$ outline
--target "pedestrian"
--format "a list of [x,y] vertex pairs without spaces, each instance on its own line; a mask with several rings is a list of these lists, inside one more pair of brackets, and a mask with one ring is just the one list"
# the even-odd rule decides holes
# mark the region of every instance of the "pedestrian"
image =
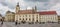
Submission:
[[1,25],[3,25],[3,19],[1,19]]
[[3,20],[1,24],[2,26],[3,24]]
[[16,19],[15,25],[17,25],[17,21]]

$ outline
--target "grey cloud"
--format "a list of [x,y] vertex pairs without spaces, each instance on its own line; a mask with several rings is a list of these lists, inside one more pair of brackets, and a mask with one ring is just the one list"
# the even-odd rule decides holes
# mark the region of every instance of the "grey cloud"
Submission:
[[5,0],[0,0],[0,3],[5,6],[9,5],[7,4],[8,2],[6,4]]
[[[32,6],[36,5],[38,10],[46,10],[53,6],[55,4],[50,4],[49,2],[51,1],[48,0],[24,0],[28,5],[26,6]],[[38,3],[37,4],[37,2],[38,2]]]
[[[25,6],[21,6],[21,8],[25,8],[29,6],[33,7],[35,4],[37,7],[37,9],[40,10],[46,10],[55,5],[54,1],[55,2],[59,1],[58,0],[22,0],[28,4]],[[14,9],[16,5],[14,4],[9,3],[5,2],[3,2],[1,3],[5,6],[8,6],[9,8]],[[39,3],[40,4],[36,5],[37,3],[38,1]],[[52,5],[50,2],[52,1]],[[43,4],[41,4],[42,1]],[[41,5],[42,5],[42,6],[41,7]]]
[[6,6],[9,5],[3,2],[1,2],[2,5]]
[[48,2],[50,0],[25,0],[23,1],[30,2],[28,1],[33,2]]
[[10,4],[7,6],[11,9],[14,9],[16,5],[12,4]]
[[6,0],[6,2],[4,1],[2,2],[0,2],[3,6],[7,6],[11,9],[14,9],[16,4],[7,2]]

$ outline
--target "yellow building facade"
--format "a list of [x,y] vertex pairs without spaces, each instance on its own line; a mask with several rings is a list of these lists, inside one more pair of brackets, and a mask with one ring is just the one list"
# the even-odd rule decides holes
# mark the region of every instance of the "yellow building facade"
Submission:
[[5,16],[5,21],[10,22],[16,21],[15,20],[15,13],[8,11],[7,12]]

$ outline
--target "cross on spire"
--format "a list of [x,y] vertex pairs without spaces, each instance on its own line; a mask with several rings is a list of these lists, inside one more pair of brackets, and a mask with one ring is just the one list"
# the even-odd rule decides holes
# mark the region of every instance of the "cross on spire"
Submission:
[[37,11],[37,8],[35,4],[35,11]]

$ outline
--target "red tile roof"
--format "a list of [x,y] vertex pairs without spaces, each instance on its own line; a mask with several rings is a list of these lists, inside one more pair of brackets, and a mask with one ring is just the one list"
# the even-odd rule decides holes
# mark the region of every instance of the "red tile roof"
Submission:
[[37,12],[35,11],[33,12],[33,10],[19,10],[17,14],[33,14],[35,12],[36,12],[35,15],[37,13],[41,15],[53,15],[57,14],[56,11],[49,11]]
[[57,14],[56,11],[45,11],[43,12],[36,12],[39,13],[41,15],[53,15]]
[[17,14],[33,14],[33,10],[19,10]]

